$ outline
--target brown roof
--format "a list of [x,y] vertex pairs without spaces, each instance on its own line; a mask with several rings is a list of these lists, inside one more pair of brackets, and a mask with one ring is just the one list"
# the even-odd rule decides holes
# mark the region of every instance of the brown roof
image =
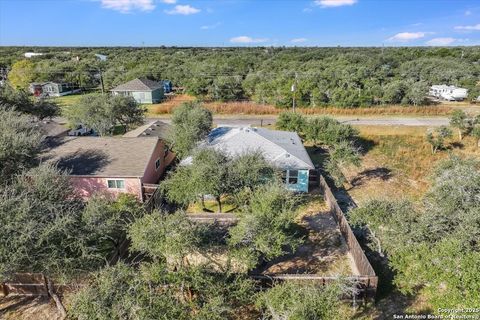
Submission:
[[66,137],[58,140],[48,151],[43,154],[43,161],[57,164],[59,168],[69,170],[71,175],[88,176],[115,177],[143,177],[147,165],[159,140],[155,137],[133,138],[99,137]]
[[123,137],[146,137],[150,136],[157,137],[163,140],[167,140],[171,126],[164,122],[158,120],[156,121],[152,121],[146,124],[124,134]]
[[120,85],[112,89],[111,91],[152,91],[159,88],[163,88],[163,84],[161,82],[157,82],[149,79],[143,78],[138,78],[125,83]]

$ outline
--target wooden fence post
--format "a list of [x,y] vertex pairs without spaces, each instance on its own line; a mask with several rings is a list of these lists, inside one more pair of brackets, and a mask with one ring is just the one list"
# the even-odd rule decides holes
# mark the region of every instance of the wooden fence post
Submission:
[[5,282],[0,285],[2,288],[2,292],[4,296],[6,296],[10,293],[9,292],[8,288]]

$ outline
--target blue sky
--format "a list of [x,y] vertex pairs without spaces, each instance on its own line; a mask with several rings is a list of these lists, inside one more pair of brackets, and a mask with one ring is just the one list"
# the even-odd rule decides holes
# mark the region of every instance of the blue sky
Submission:
[[232,0],[15,0],[0,0],[0,45],[106,46],[250,46],[338,46],[349,46],[446,45],[480,45],[480,1],[476,0]]

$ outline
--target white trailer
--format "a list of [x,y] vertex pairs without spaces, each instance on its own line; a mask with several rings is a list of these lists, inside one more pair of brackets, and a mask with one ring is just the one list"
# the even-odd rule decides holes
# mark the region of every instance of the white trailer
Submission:
[[434,85],[430,87],[429,94],[439,99],[441,99],[449,101],[461,101],[467,98],[468,96],[468,90],[464,88],[460,88],[452,85],[453,86],[443,85]]

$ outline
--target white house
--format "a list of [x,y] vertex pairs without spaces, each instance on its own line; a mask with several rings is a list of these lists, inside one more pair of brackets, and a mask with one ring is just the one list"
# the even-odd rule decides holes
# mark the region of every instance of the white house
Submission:
[[36,56],[40,56],[44,55],[43,53],[27,52],[23,54],[25,55],[24,56],[27,58],[31,58]]
[[[210,148],[224,152],[231,157],[236,157],[250,151],[257,151],[261,152],[265,159],[274,166],[283,171],[283,179],[286,186],[289,190],[300,192],[309,192],[309,180],[310,170],[315,170],[315,167],[310,158],[300,138],[296,132],[278,131],[252,127],[217,127],[211,131],[206,140],[198,146],[201,148]],[[181,165],[189,165],[194,158],[188,157],[181,161]]]
[[464,88],[460,88],[452,85],[453,86],[443,85],[432,85],[430,88],[429,93],[430,95],[440,99],[443,99],[449,101],[461,101],[467,98],[468,94],[468,90]]

